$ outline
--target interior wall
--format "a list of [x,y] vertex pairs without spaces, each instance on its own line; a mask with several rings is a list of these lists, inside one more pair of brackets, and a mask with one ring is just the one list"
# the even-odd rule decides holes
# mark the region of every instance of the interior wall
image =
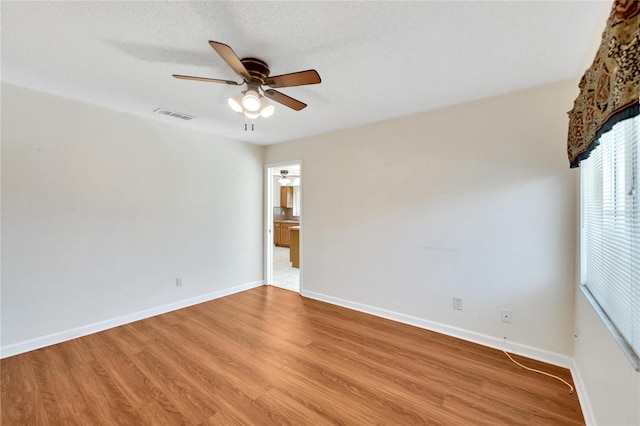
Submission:
[[[10,85],[2,84],[2,347],[230,288],[262,280],[263,186],[264,148],[189,130],[179,126],[123,113]],[[176,287],[176,278],[182,278],[182,287]]]
[[583,293],[579,291],[576,308],[576,320],[578,336],[575,345],[575,359],[586,395],[581,395],[588,399],[590,414],[594,423],[600,425],[640,425],[640,373],[634,370],[631,364],[601,319]]
[[[566,155],[566,113],[571,107],[574,94],[573,82],[562,82],[437,110],[266,147],[267,164],[302,159],[305,169],[303,209],[305,213],[304,256],[304,283],[308,291],[449,326],[498,339],[506,336],[510,341],[559,354],[571,355],[574,314],[575,218],[575,171],[569,170]],[[501,323],[502,308],[512,309],[512,324]],[[452,297],[463,298],[463,311],[452,310]]]
[[272,196],[273,200],[273,207],[280,207],[280,185],[279,181],[280,177],[276,176],[272,176],[273,186],[273,192]]

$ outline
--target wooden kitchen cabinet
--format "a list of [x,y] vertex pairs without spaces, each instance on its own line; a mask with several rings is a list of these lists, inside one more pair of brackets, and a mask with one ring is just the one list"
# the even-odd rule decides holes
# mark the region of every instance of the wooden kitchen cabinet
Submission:
[[281,231],[281,246],[288,247],[290,246],[290,235],[289,226],[286,226],[288,224],[283,224],[284,226],[282,226]]
[[290,232],[290,262],[292,263],[292,267],[299,268],[299,226],[291,227]]
[[293,226],[299,226],[299,223],[295,222],[274,222],[274,228],[273,226],[274,234],[274,245],[282,247],[290,247],[290,233],[289,228]]
[[273,229],[274,235],[274,244],[277,246],[281,246],[281,223],[275,221]]
[[293,208],[293,187],[291,186],[281,186],[280,189],[280,207],[285,208]]

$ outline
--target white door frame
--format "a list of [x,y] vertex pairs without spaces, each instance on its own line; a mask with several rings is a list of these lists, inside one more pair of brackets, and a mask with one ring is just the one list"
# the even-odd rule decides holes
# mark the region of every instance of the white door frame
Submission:
[[286,166],[297,165],[300,167],[300,237],[299,269],[300,273],[300,293],[302,293],[303,285],[303,213],[302,205],[303,196],[303,166],[301,160],[293,160],[293,161],[265,164],[265,210],[264,257],[264,283],[271,286],[273,279],[273,246],[274,242],[273,237],[273,180],[272,169],[279,169]]

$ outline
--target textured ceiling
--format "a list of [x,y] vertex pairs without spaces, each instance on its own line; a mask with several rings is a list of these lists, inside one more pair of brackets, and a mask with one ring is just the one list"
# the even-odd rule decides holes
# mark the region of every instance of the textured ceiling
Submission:
[[[577,76],[598,18],[611,2],[336,2],[117,2],[1,2],[1,75],[2,81],[202,130],[214,134],[259,144],[269,144],[392,118],[534,86]],[[238,93],[241,87],[173,79],[171,73],[240,80],[206,42],[211,39],[230,45],[240,57],[253,56],[268,62],[273,75],[315,68],[323,79],[320,85],[284,88],[280,91],[310,105],[299,113],[278,104],[272,118],[256,120],[255,132],[244,132],[244,117],[228,108],[226,99]],[[189,122],[152,113],[159,106],[197,117]]]

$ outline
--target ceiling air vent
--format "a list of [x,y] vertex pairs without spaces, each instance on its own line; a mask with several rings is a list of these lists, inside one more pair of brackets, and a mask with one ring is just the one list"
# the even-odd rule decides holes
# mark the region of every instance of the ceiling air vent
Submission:
[[153,111],[160,114],[177,118],[184,120],[191,120],[197,117],[187,115],[182,113],[180,113],[163,108],[157,108]]

